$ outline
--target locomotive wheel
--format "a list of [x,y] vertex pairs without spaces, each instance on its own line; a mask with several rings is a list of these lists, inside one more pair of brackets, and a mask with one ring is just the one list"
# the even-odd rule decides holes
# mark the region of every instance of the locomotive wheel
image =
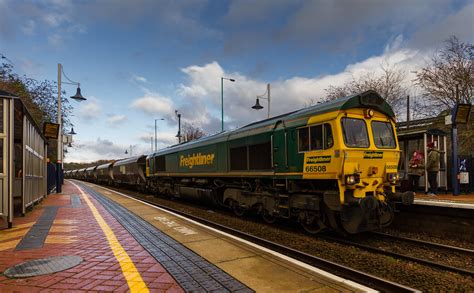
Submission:
[[271,224],[275,223],[278,218],[270,213],[266,210],[264,209],[262,212],[262,218],[266,223]]
[[304,230],[309,233],[311,234],[315,234],[319,233],[322,229],[322,227],[316,223],[313,222],[309,223],[305,222],[307,221],[302,221],[301,224]]
[[380,224],[382,227],[386,227],[390,225],[392,222],[394,218],[394,213],[392,209],[389,205],[387,205],[382,209],[380,209],[379,214],[379,218]]
[[320,225],[320,223],[319,218],[315,215],[306,213],[304,217],[300,219],[300,223],[304,230],[309,233],[311,234],[315,234],[320,232],[324,227]]
[[240,217],[244,216],[246,209],[240,206],[240,205],[237,201],[233,201],[232,204],[232,209],[235,215]]

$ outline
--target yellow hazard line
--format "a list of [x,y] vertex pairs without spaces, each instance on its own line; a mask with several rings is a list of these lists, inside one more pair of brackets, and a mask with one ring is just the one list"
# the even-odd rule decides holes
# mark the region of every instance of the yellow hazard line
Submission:
[[87,204],[91,210],[95,218],[105,235],[108,241],[109,245],[120,265],[124,276],[127,282],[131,292],[149,292],[148,288],[134,264],[133,262],[120,243],[116,237],[113,232],[89,198],[78,185],[70,181],[76,188],[78,188]]

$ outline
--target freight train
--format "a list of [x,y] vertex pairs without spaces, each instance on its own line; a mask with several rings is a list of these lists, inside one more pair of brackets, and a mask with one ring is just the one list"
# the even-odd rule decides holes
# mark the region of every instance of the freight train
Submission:
[[176,198],[188,198],[226,206],[233,210],[236,215],[241,216],[250,211],[260,214],[265,222],[272,223],[279,218],[293,219],[300,223],[307,232],[316,233],[325,230],[335,230],[350,233],[356,233],[373,230],[389,225],[394,217],[395,203],[413,204],[414,192],[399,193],[394,190],[398,180],[398,165],[400,154],[396,133],[394,112],[387,102],[375,91],[368,91],[363,93],[341,98],[250,124],[238,129],[169,147],[146,156],[138,156],[84,169],[67,171],[66,177],[86,180],[111,185],[124,185]]

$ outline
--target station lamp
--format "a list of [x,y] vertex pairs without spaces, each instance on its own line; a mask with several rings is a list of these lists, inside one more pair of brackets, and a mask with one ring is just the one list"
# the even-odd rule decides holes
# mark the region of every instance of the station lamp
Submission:
[[69,97],[77,101],[83,101],[87,99],[83,97],[81,93],[80,85],[78,82],[78,86],[76,91],[76,95]]

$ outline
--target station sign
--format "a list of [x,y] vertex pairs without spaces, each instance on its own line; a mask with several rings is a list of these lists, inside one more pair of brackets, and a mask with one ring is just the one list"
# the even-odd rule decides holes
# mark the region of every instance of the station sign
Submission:
[[59,128],[60,125],[55,123],[45,122],[43,125],[43,135],[48,139],[56,139],[58,138]]
[[453,108],[452,113],[452,123],[455,124],[464,124],[468,123],[471,111],[472,104],[463,104],[459,103]]

